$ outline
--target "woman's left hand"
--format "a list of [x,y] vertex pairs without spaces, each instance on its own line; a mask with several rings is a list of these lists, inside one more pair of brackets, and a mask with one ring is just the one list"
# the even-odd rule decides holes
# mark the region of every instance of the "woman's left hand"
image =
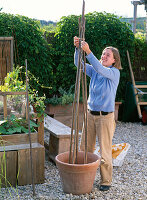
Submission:
[[83,41],[81,41],[81,47],[83,50],[84,51],[85,51],[87,55],[91,53],[91,51],[87,42]]

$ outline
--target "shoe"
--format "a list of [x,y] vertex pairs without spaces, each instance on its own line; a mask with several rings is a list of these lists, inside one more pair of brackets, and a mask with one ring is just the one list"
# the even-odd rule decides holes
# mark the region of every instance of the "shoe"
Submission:
[[100,185],[99,190],[102,191],[108,191],[109,190],[111,186],[107,185]]

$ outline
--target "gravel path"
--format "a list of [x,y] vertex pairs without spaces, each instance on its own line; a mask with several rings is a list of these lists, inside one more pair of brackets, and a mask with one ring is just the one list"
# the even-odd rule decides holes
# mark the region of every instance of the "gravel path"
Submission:
[[92,191],[90,194],[81,195],[77,195],[67,194],[63,193],[59,175],[58,171],[56,167],[53,163],[48,161],[46,156],[45,167],[45,183],[41,184],[35,185],[36,196],[33,198],[32,191],[32,186],[30,185],[24,186],[20,186],[16,188],[8,188],[6,189],[2,188],[0,192],[0,200],[7,199],[14,200],[18,199],[22,200],[26,199],[27,200],[66,200],[70,199],[79,200],[81,199],[86,200],[94,199],[101,200],[131,200],[129,199],[138,200],[147,200],[147,159],[146,155],[147,143],[147,126],[144,126],[140,123],[129,123],[117,122],[115,134],[113,140],[113,144],[119,144],[117,143],[128,142],[131,146],[127,154],[121,167],[114,167],[113,172],[113,179],[112,186],[109,191],[105,192],[99,191],[98,186],[100,177],[98,169]]

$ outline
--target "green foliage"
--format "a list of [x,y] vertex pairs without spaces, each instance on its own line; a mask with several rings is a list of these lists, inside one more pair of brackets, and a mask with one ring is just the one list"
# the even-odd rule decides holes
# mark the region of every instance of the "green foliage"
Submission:
[[0,86],[0,90],[4,92],[19,91],[25,91],[26,89],[26,85],[24,85],[24,83],[20,78],[21,74],[20,76],[20,69],[23,67],[18,67],[14,68],[13,72],[8,73],[6,77],[5,78],[4,85],[2,85]]
[[[29,132],[28,128],[28,124],[26,119],[18,118],[17,118],[13,115],[11,115],[9,119],[8,117],[7,120],[1,121],[0,128],[0,134],[5,135],[9,135],[19,133],[27,133]],[[35,127],[37,127],[39,126],[32,121],[30,121],[30,128],[31,132],[35,132]]]
[[137,32],[135,35],[135,38],[138,39],[139,39],[143,42],[145,42],[145,36],[146,34],[141,32]]
[[[14,68],[13,72],[9,72],[5,78],[4,85],[0,85],[0,90],[3,92],[15,92],[26,91],[26,80],[22,81],[21,78],[25,72],[23,72],[24,68],[23,66],[19,67],[18,65],[16,68]],[[35,78],[33,74],[28,71],[28,78],[29,80],[33,80],[34,84],[32,85],[31,86],[32,81],[29,82],[28,87],[29,99],[29,103],[33,105],[33,106],[36,110],[38,118],[45,114],[45,103],[44,103],[46,98],[45,95],[41,96],[40,96],[38,91],[33,87],[35,83],[37,85],[39,85],[40,84],[37,78]],[[22,101],[22,99],[20,95],[15,95],[12,99],[10,95],[10,101],[15,100],[15,104],[17,105],[18,104]]]
[[[51,86],[52,82],[52,68],[51,64],[52,62],[52,58],[50,53],[50,49],[47,43],[43,37],[39,26],[39,22],[33,20],[24,16],[18,16],[20,15],[15,16],[10,14],[2,13],[0,13],[0,36],[7,37],[9,36],[13,36],[15,45],[15,49],[14,56],[15,60],[15,65],[23,66],[24,64],[25,59],[27,59],[28,63],[28,68],[33,75],[39,79],[41,85],[45,86],[47,87]],[[46,91],[45,87],[44,88],[34,84],[34,88],[38,90],[41,95]]]
[[[126,83],[129,79],[129,71],[126,51],[129,50],[130,54],[131,60],[133,60],[135,40],[134,36],[127,23],[121,22],[119,18],[113,14],[105,13],[101,13],[95,12],[84,15],[86,19],[85,36],[86,41],[89,43],[91,49],[97,58],[99,59],[101,55],[103,49],[107,46],[113,46],[118,48],[120,52],[121,59],[123,70],[121,71],[121,75],[120,82],[117,94],[117,101],[124,99]],[[58,88],[61,87],[65,90],[69,89],[71,85],[74,85],[76,77],[76,68],[74,65],[73,53],[74,54],[73,38],[76,34],[77,37],[79,33],[78,26],[78,22],[79,16],[72,15],[70,16],[61,18],[61,21],[57,25],[57,31],[55,35],[55,44],[54,42],[55,54],[54,71],[53,75],[55,91],[58,91]]]
[[[139,32],[135,34],[136,39],[135,42],[135,58],[133,64],[133,66],[135,70],[135,75],[140,78],[138,79],[141,80],[145,80],[143,81],[147,80],[147,44],[145,40],[145,34]],[[141,74],[141,77],[139,77],[139,74]],[[145,77],[144,78],[144,79],[141,78]]]
[[[43,36],[42,38],[43,31],[40,27],[40,23],[36,21],[23,16],[16,16],[4,13],[0,13],[0,36],[13,36],[15,43],[15,51],[14,55],[15,61],[15,65],[24,65],[24,61],[27,57],[28,63],[28,68],[31,74],[29,82],[32,91],[38,91],[36,96],[42,96],[45,92],[47,99],[54,96],[54,100],[61,103],[61,96],[59,90],[60,87],[67,92],[71,86],[75,84],[77,68],[74,65],[74,60],[73,56],[74,52],[73,37],[79,35],[78,24],[79,16],[73,15],[61,18],[60,22],[57,23],[55,33],[45,32],[46,42]],[[85,15],[86,21],[85,34],[85,38],[94,54],[99,60],[102,50],[107,46],[113,46],[119,48],[123,70],[121,72],[120,84],[118,88],[116,101],[124,100],[125,96],[126,83],[131,80],[129,71],[128,62],[126,51],[129,50],[131,62],[135,65],[132,67],[137,67],[136,55],[142,55],[142,51],[147,51],[143,39],[135,39],[134,35],[130,29],[130,25],[122,20],[113,14],[93,12]],[[19,81],[20,81],[16,87],[21,88],[21,81],[25,79],[25,70],[22,70],[23,73],[19,77]],[[142,58],[144,58],[146,63],[146,53],[144,52]],[[64,94],[65,99],[71,98],[69,94],[68,97]]]
[[56,30],[56,26],[52,24],[49,24],[49,25],[41,27],[41,29],[43,33],[47,31],[48,32],[55,32]]
[[55,95],[51,98],[46,99],[45,102],[47,104],[58,105],[58,104],[62,105],[69,104],[73,102],[74,98],[73,86],[67,91],[66,91],[60,87],[58,92],[60,93],[57,95]]
[[45,100],[46,98],[44,94],[44,96],[40,96],[38,95],[38,91],[32,93],[31,92],[29,96],[29,100],[30,104],[34,107],[35,112],[36,112],[38,117],[42,117],[40,116],[45,115],[45,106],[46,108],[45,104]]

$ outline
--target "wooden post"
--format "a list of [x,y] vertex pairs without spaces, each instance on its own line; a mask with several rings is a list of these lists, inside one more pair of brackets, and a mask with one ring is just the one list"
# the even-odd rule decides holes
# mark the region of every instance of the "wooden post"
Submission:
[[1,187],[5,187],[16,186],[17,182],[17,151],[5,151],[1,152],[0,150],[0,175],[1,185],[0,185]]
[[44,117],[42,114],[42,116],[38,118],[38,126],[39,124],[38,131],[38,143],[39,143],[44,146]]
[[1,82],[0,84],[3,84],[4,80],[4,79],[6,76],[8,72],[13,71],[13,37],[0,37],[0,59],[1,63],[0,72],[1,70],[0,77],[1,80],[0,81]]
[[139,99],[137,93],[137,91],[135,87],[136,86],[135,81],[135,80],[132,68],[129,54],[129,52],[127,49],[127,54],[129,65],[130,72],[133,86],[133,88],[135,96],[136,103],[139,117],[141,120],[142,116],[140,107],[139,103],[138,105]]
[[4,119],[8,118],[7,117],[7,95],[5,95],[4,94],[3,99],[4,113]]
[[11,73],[13,70],[13,37],[11,37]]

